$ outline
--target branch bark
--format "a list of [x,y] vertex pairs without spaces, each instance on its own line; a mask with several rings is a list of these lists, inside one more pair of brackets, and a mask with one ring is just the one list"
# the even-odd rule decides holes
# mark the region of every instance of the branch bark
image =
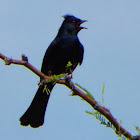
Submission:
[[[140,139],[140,136],[133,137],[130,133],[121,126],[113,116],[110,111],[106,108],[98,104],[98,102],[97,102],[84,93],[84,92],[75,86],[74,85],[72,81],[63,80],[59,79],[61,80],[57,81],[58,84],[62,84],[66,86],[71,90],[72,90],[74,94],[72,95],[76,95],[82,98],[93,107],[96,111],[100,112],[103,116],[107,118],[116,129],[117,130],[117,134],[121,134],[123,135],[127,138],[129,138],[133,140],[137,140]],[[0,53],[0,58],[5,61],[5,65],[16,64],[16,65],[20,65],[24,66],[30,70],[35,74],[38,76],[42,79],[47,80],[51,79],[51,77],[49,76],[44,75],[43,73],[38,70],[33,66],[29,63],[27,57],[24,56],[26,55],[22,55],[22,60],[17,60],[11,59],[7,57]]]

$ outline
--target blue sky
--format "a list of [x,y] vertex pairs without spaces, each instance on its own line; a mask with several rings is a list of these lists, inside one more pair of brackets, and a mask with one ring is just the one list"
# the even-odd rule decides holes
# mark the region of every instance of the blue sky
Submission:
[[[21,55],[24,54],[28,56],[29,62],[37,68],[40,69],[42,60],[45,52],[50,43],[54,39],[63,20],[62,16],[68,13],[72,14],[79,18],[87,20],[89,22],[82,25],[89,29],[81,31],[78,36],[85,49],[84,60],[82,66],[77,68],[73,74],[73,81],[79,84],[91,92],[97,101],[101,102],[101,94],[103,83],[105,84],[104,101],[104,106],[110,109],[115,118],[119,121],[122,121],[122,125],[134,135],[136,135],[133,125],[140,126],[140,119],[139,101],[140,95],[139,91],[140,75],[140,54],[139,56],[140,48],[140,15],[140,1],[122,0],[113,1],[109,0],[106,1],[102,0],[98,1],[92,0],[81,1],[70,0],[72,1],[62,0],[58,1],[54,0],[49,1],[45,0],[28,0],[6,0],[0,2],[0,52],[9,57],[15,59],[21,59]],[[43,126],[37,129],[33,129],[30,127],[24,127],[20,126],[19,119],[29,106],[36,92],[39,78],[31,72],[23,67],[14,65],[8,66],[4,66],[4,62],[0,59],[0,139],[6,140],[13,139],[27,140],[32,139],[37,140],[41,138],[43,140],[67,140],[76,139],[81,140],[98,139],[96,140],[108,139],[117,140],[118,138],[112,130],[102,125],[93,117],[85,113],[86,110],[93,111],[91,107],[86,102],[81,101],[79,97],[70,97],[71,91],[62,85],[56,85],[52,92],[45,118],[45,122]]]

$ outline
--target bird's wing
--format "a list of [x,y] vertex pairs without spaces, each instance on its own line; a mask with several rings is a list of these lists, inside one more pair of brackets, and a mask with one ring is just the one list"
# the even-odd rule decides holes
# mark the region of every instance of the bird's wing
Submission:
[[81,65],[83,61],[84,53],[84,48],[82,44],[80,44],[80,51],[79,64]]
[[57,59],[57,51],[58,53],[57,48],[58,50],[60,45],[61,47],[61,43],[59,38],[55,38],[50,45],[47,50],[44,56],[42,64],[41,72],[42,72],[47,75],[48,75],[48,73],[51,68],[52,66],[53,68],[54,62],[55,61],[57,61],[54,59]]

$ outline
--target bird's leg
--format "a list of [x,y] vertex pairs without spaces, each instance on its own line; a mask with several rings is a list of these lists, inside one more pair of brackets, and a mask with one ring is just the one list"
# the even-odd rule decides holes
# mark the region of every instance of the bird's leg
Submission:
[[[66,75],[65,77],[65,81],[69,83],[71,81],[72,77],[72,72],[70,75]],[[72,94],[68,96],[74,96],[77,95],[73,92],[75,87],[75,86],[73,82],[71,82],[72,84]]]
[[68,75],[66,74],[65,78],[64,78],[66,82],[70,83],[69,82],[71,81],[72,77],[72,75]]

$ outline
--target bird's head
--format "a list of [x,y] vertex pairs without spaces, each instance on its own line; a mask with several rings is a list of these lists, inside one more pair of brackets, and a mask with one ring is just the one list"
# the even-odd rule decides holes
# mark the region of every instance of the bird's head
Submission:
[[62,24],[62,26],[61,26],[59,31],[62,32],[60,31],[64,32],[68,32],[66,33],[72,35],[77,35],[79,31],[83,29],[88,29],[79,25],[83,24],[81,23],[87,22],[87,20],[82,20],[73,16],[74,15],[66,15],[62,17],[64,18],[64,20]]

